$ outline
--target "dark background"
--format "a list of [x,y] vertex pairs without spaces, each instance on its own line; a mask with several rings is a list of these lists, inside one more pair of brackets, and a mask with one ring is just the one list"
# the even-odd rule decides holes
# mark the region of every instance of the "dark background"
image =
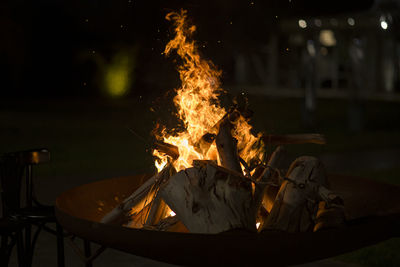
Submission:
[[[150,139],[150,133],[156,121],[167,122],[173,109],[172,98],[180,83],[176,67],[179,61],[174,54],[167,58],[162,53],[166,44],[172,37],[172,25],[164,18],[168,12],[187,8],[189,19],[198,27],[194,37],[204,58],[211,60],[222,72],[222,87],[227,90],[227,104],[234,94],[245,93],[255,114],[252,120],[255,130],[271,133],[292,133],[315,132],[326,134],[328,145],[299,145],[288,147],[291,160],[300,155],[318,156],[325,164],[328,172],[357,175],[399,185],[400,133],[399,85],[394,82],[393,92],[388,93],[379,85],[368,85],[376,93],[360,98],[351,97],[357,71],[338,65],[338,69],[345,69],[349,75],[343,79],[346,89],[317,91],[316,105],[312,111],[306,109],[304,92],[306,86],[299,82],[295,90],[286,90],[287,81],[292,79],[288,71],[304,69],[300,59],[305,46],[293,47],[288,36],[299,31],[298,20],[305,19],[310,24],[306,30],[299,33],[306,41],[321,30],[310,25],[315,18],[326,20],[336,18],[345,22],[349,16],[357,19],[356,27],[345,26],[337,31],[338,42],[345,55],[343,61],[350,62],[346,52],[352,39],[357,40],[373,31],[377,32],[376,39],[382,39],[382,44],[365,53],[375,52],[377,59],[382,57],[388,35],[395,45],[399,45],[398,10],[397,1],[308,1],[304,0],[238,1],[221,0],[185,1],[102,0],[76,1],[47,0],[35,1],[21,0],[0,2],[0,153],[43,147],[47,147],[52,153],[52,163],[35,167],[36,193],[42,201],[51,204],[61,192],[78,185],[112,177],[154,171],[150,145],[133,135],[127,128],[133,129],[146,139]],[[274,35],[278,36],[279,44],[276,52],[280,57],[280,81],[273,91],[267,89],[250,67],[247,80],[238,81],[237,54],[259,54],[264,44],[270,42]],[[349,262],[367,266],[399,266],[399,239],[392,239],[384,243],[327,261],[344,267]],[[134,263],[140,267],[159,264],[112,251],[101,256],[96,266],[130,266]],[[34,259],[34,266],[54,266],[55,260],[54,243],[50,236],[39,237],[37,252]],[[122,94],[114,96],[106,79],[110,73],[119,73],[128,78]],[[394,15],[389,30],[383,33],[378,24],[380,14],[388,12]],[[71,251],[67,251],[67,266],[76,266],[78,259]],[[373,30],[360,24],[371,19],[378,26]],[[378,64],[371,72],[377,72],[384,67]],[[368,75],[361,73],[362,80],[367,80]]]
[[130,95],[146,95],[158,90],[167,90],[177,85],[177,75],[171,61],[160,56],[167,41],[170,37],[171,25],[163,19],[168,12],[183,8],[189,10],[189,15],[198,28],[196,38],[200,46],[206,45],[200,50],[224,71],[223,79],[225,83],[234,83],[231,52],[239,50],[251,50],[254,45],[267,40],[270,32],[274,32],[279,20],[291,17],[328,15],[363,10],[372,6],[373,1],[311,1],[299,0],[291,2],[287,1],[230,1],[226,0],[214,1],[160,1],[118,0],[114,1],[100,0],[78,1],[5,1],[0,6],[0,64],[1,96],[29,97],[96,96],[101,95],[98,78],[102,68],[100,61],[109,62],[116,52],[135,47],[135,54],[126,54],[135,58],[135,67],[133,72],[135,84],[131,89]]

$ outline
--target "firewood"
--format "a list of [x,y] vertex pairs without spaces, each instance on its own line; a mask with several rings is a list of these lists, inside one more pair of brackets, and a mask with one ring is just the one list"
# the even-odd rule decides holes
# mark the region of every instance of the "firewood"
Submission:
[[159,151],[168,155],[173,159],[175,160],[175,159],[179,158],[179,148],[171,144],[160,141],[155,141],[154,144],[155,148]]
[[168,215],[167,213],[169,209],[165,202],[161,199],[161,197],[157,194],[153,201],[152,201],[150,210],[146,219],[145,225],[153,225],[157,224],[160,220],[164,218]]
[[315,225],[313,229],[314,232],[326,229],[340,227],[345,225],[345,217],[344,206],[342,205],[330,204],[332,205],[326,204],[328,203],[324,201],[320,201],[319,204],[318,209],[315,220]]
[[326,144],[326,140],[324,136],[320,134],[297,134],[279,135],[267,134],[269,135],[264,134],[262,138],[265,144],[268,145],[274,145],[295,144],[303,144],[307,143],[318,144]]
[[237,140],[233,137],[231,132],[233,126],[230,120],[228,115],[220,124],[218,133],[216,137],[216,141],[217,149],[221,165],[226,168],[237,172],[242,174],[242,169],[240,165],[237,148]]
[[[123,223],[117,225],[122,225],[126,227],[139,229],[144,228],[147,215],[148,214],[151,207],[151,202],[150,202],[141,208],[139,211],[132,214],[126,213],[129,214],[129,218]],[[115,221],[114,224],[116,224]]]
[[282,163],[284,156],[286,152],[282,146],[278,146],[271,155],[271,156],[267,164],[264,168],[259,177],[256,177],[256,182],[255,197],[257,204],[257,208],[262,204],[268,212],[271,210],[271,204],[274,200],[277,192],[281,183],[279,176],[278,169]]
[[199,141],[195,143],[194,147],[196,148],[196,151],[204,155],[208,153],[207,152],[214,141],[216,137],[216,135],[215,134],[207,133],[201,137]]
[[176,172],[172,165],[168,165],[160,172],[153,176],[149,179],[143,184],[133,193],[120,204],[111,211],[104,216],[101,221],[102,223],[119,224],[126,223],[134,213],[140,212],[141,210],[146,204],[151,202],[154,195],[155,191],[154,185],[157,183],[161,184],[168,180],[170,176]]
[[235,108],[231,108],[210,130],[210,132],[206,133],[196,142],[195,142],[194,146],[198,152],[205,155],[213,142],[214,142],[216,138],[216,134],[214,133],[217,133],[222,122],[228,120],[232,122],[236,121],[239,117],[241,115]]
[[326,185],[326,178],[323,166],[318,159],[311,157],[304,156],[295,160],[290,167],[286,179],[282,184],[275,200],[269,216],[264,225],[264,229],[270,229],[281,230],[291,232],[302,232],[312,230],[314,225],[313,217],[317,211],[320,198],[319,191],[320,186]]
[[178,218],[177,216],[168,216],[170,217],[163,218],[158,224],[153,226],[150,228],[144,228],[147,229],[162,231],[175,232],[188,233],[189,231]]
[[253,182],[241,174],[219,166],[210,161],[194,161],[194,167],[186,169],[177,173],[161,187],[159,194],[191,233],[217,233],[233,229],[238,228],[256,231],[255,222],[256,213],[253,195]]

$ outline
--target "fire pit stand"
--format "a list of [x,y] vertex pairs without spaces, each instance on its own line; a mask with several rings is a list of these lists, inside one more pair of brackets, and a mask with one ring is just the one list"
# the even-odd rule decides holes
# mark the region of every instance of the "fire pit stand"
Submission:
[[342,195],[345,203],[347,223],[344,227],[313,232],[291,233],[275,231],[267,231],[257,234],[238,230],[217,234],[201,234],[166,232],[130,228],[100,223],[101,218],[129,195],[150,176],[146,175],[116,178],[83,185],[65,192],[58,197],[56,203],[56,214],[59,222],[68,232],[101,245],[137,255],[160,261],[181,265],[245,265],[267,263],[274,266],[298,264],[334,256],[383,241],[392,237],[400,236],[400,187],[395,186],[355,177],[334,175],[329,177],[331,188]]

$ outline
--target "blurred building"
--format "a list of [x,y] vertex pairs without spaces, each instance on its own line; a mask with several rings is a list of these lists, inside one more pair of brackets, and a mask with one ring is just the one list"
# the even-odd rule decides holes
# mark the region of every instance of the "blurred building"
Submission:
[[277,17],[277,27],[271,32],[267,42],[254,49],[249,53],[238,53],[235,57],[235,82],[240,90],[245,85],[249,92],[273,95],[292,96],[310,95],[307,105],[313,106],[313,97],[349,97],[353,99],[366,98],[394,100],[400,99],[400,1],[376,1],[373,7],[365,11],[354,13],[343,13],[339,15],[325,16],[292,17],[281,19]]

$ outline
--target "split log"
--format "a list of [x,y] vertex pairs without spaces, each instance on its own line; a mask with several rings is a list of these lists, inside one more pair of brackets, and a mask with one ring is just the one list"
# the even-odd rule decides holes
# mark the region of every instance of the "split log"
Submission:
[[266,135],[263,135],[262,138],[265,144],[268,145],[275,145],[296,144],[304,144],[308,143],[317,144],[323,145],[321,144],[326,144],[326,140],[324,136],[325,135],[317,134],[297,134],[281,135],[277,135],[270,134]]
[[278,146],[271,155],[268,164],[263,169],[260,176],[256,178],[256,184],[255,195],[257,210],[261,204],[261,203],[268,212],[271,210],[271,202],[273,202],[278,191],[281,183],[279,174],[278,169],[282,163],[284,156],[286,152],[282,146]]
[[261,176],[258,182],[260,183],[264,183],[275,184],[280,185],[279,179],[278,170],[284,160],[284,158],[286,154],[286,152],[283,146],[278,146],[271,155],[269,159],[268,163]]
[[216,137],[216,141],[217,149],[221,165],[226,168],[237,172],[242,174],[242,169],[240,165],[237,148],[237,140],[233,137],[231,132],[233,126],[230,120],[228,115],[220,124],[218,133]]
[[157,225],[151,226],[145,226],[144,229],[154,230],[163,231],[173,232],[188,233],[189,231],[184,225],[178,218],[177,216],[168,216],[170,217],[163,218]]
[[194,145],[197,151],[198,152],[204,155],[205,155],[216,138],[216,134],[219,130],[221,123],[227,120],[233,122],[237,120],[239,118],[240,114],[235,108],[231,108],[215,125],[211,128],[209,132],[203,135]]
[[179,148],[171,144],[160,141],[155,141],[154,143],[155,149],[170,156],[171,158],[175,160],[178,158],[179,158]]
[[313,218],[317,211],[320,198],[319,191],[320,186],[326,185],[326,175],[322,164],[318,159],[311,157],[304,156],[295,160],[290,167],[286,179],[282,184],[275,200],[269,216],[264,225],[264,229],[270,229],[281,230],[291,232],[303,232],[312,230],[314,226]]
[[145,225],[154,225],[158,224],[158,222],[167,216],[168,216],[167,211],[168,213],[169,209],[165,202],[161,199],[161,197],[157,194],[153,201],[152,201],[150,209],[148,215],[146,219]]
[[196,142],[194,146],[197,152],[206,156],[207,152],[214,141],[216,137],[216,135],[211,133],[207,133],[203,135],[198,142]]
[[249,179],[238,173],[221,167],[210,161],[194,161],[194,167],[186,169],[177,173],[162,186],[159,193],[171,209],[175,211],[177,216],[191,233],[217,233],[237,228],[256,231],[255,214],[256,214],[253,195],[253,182]]
[[140,186],[137,190],[111,211],[104,216],[101,221],[103,223],[117,224],[120,225],[129,221],[132,215],[141,211],[146,204],[151,202],[155,192],[155,183],[160,185],[164,183],[176,172],[172,165],[168,165],[160,172],[153,176]]
[[315,220],[315,225],[313,229],[314,232],[326,229],[335,228],[346,225],[345,224],[345,216],[344,207],[343,205],[329,204],[324,201],[320,201],[319,204],[318,209]]
[[139,229],[143,228],[145,225],[147,214],[148,214],[151,207],[151,202],[150,202],[137,212],[129,215],[129,216],[125,222],[121,224],[117,224],[120,225],[122,225],[126,227],[132,228]]

